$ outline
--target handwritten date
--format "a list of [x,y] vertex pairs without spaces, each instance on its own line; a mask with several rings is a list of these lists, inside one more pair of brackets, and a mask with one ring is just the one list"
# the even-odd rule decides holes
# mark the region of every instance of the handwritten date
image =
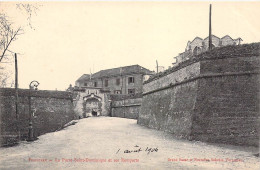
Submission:
[[[158,152],[159,149],[156,147],[155,148],[147,147],[144,149],[143,150],[141,146],[140,148],[137,144],[133,149],[126,149],[121,152],[126,153],[134,153],[147,152],[147,154],[150,154],[152,152]],[[122,149],[117,149],[119,150],[115,153],[118,154],[121,150]]]

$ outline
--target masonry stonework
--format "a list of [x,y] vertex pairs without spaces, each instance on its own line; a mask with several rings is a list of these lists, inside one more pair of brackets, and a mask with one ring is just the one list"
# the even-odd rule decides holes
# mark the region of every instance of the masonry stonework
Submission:
[[[76,96],[73,103],[74,105],[74,111],[77,117],[82,118],[86,117],[93,116],[93,111],[97,112],[97,115],[95,116],[109,116],[110,114],[110,98],[108,93],[104,92],[102,92],[101,88],[96,88],[91,87],[83,89],[80,91],[75,91],[73,92],[77,95]],[[91,103],[96,103],[91,101],[95,100],[98,101],[98,106],[91,106]],[[91,100],[90,101],[90,102],[87,101]]]
[[61,129],[64,125],[75,118],[73,110],[72,98],[72,94],[68,92],[54,91],[46,91],[38,90],[36,91],[24,89],[18,89],[18,109],[19,119],[16,121],[15,97],[15,89],[8,88],[0,89],[0,112],[1,120],[0,118],[1,126],[1,141],[3,145],[6,142],[5,139],[6,136],[18,136],[18,127],[20,131],[21,139],[27,138],[29,125],[29,96],[31,96],[31,109],[33,116],[32,118],[34,135],[36,137],[45,133],[50,132]]
[[142,98],[140,97],[136,98],[132,98],[128,99],[116,100],[112,101],[112,106],[111,104],[112,112],[112,117],[119,117],[124,118],[137,119],[139,114],[142,102]]
[[191,78],[198,76],[200,72],[200,63],[196,62],[198,63],[193,63],[189,65],[186,67],[181,68],[177,70],[176,71],[159,78],[155,78],[155,80],[151,82],[150,81],[148,86],[148,84],[143,86],[143,93],[147,93],[150,91],[151,91],[162,88],[171,84],[175,84]]
[[[138,124],[165,131],[172,133],[174,136],[191,140],[199,140],[209,142],[213,142],[243,145],[259,146],[259,105],[260,101],[259,96],[259,73],[260,57],[259,53],[260,47],[260,43],[246,45],[225,47],[213,49],[212,51],[196,57],[196,59],[188,61],[177,68],[173,68],[173,71],[157,77],[155,76],[144,84],[144,89],[142,105],[138,120]],[[178,77],[180,81],[175,81]]]

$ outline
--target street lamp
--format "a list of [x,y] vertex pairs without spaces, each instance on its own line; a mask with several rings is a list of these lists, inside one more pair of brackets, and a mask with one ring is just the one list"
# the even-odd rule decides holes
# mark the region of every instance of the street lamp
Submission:
[[32,81],[29,85],[29,94],[28,98],[29,104],[29,128],[28,137],[27,141],[32,141],[34,140],[33,131],[32,115],[31,108],[31,90],[38,90],[38,88],[37,88],[39,84],[39,82],[34,80],[35,81]]
[[37,88],[40,83],[37,81],[34,80],[30,83],[29,88],[29,89],[38,90],[38,88]]

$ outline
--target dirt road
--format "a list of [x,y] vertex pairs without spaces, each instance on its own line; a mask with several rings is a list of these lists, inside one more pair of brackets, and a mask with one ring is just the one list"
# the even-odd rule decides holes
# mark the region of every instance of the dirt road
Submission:
[[119,118],[105,117],[93,117],[79,120],[77,124],[66,128],[60,131],[47,134],[40,136],[38,140],[30,143],[24,142],[14,147],[0,149],[0,169],[51,169],[55,170],[62,169],[131,169],[196,169],[259,169],[259,158],[253,156],[251,152],[254,148],[244,150],[240,147],[210,145],[200,142],[181,140],[173,138],[170,134],[137,125],[135,120]]

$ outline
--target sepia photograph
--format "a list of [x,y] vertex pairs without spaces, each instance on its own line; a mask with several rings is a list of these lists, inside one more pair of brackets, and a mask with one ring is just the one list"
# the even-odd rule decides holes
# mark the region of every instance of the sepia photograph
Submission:
[[0,170],[32,170],[36,169],[51,170],[130,170],[162,170],[166,169],[181,170],[260,170],[259,148],[260,124],[260,1],[125,1],[0,1],[0,154]]

